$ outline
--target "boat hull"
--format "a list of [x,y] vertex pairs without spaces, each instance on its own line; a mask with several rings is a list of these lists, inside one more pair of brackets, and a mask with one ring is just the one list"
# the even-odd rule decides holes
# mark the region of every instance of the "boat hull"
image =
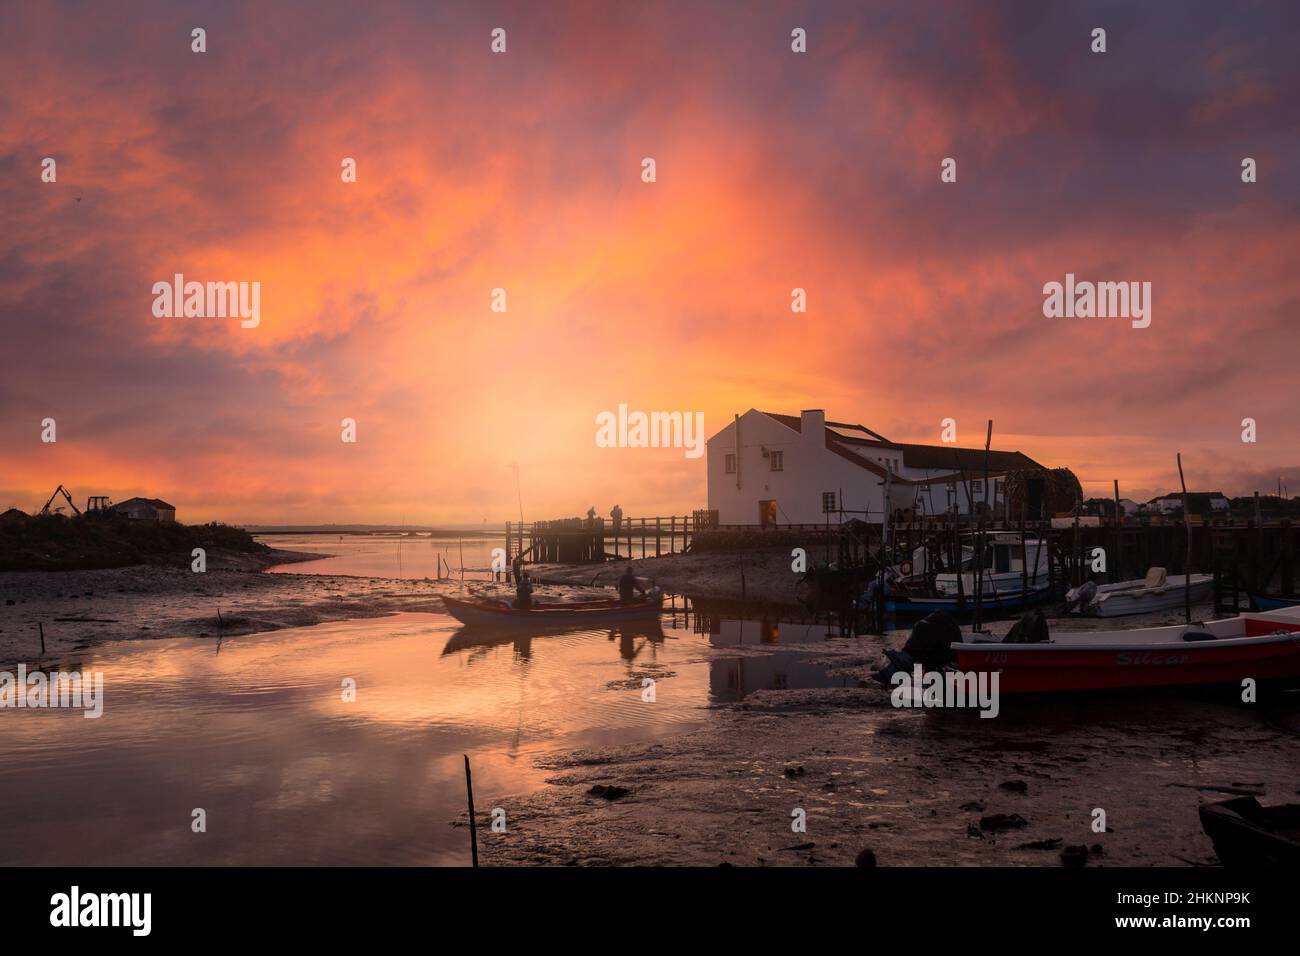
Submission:
[[1284,866],[1294,869],[1300,862],[1300,805],[1286,805],[1278,807],[1263,807],[1251,796],[1199,806],[1199,816],[1205,833],[1211,840],[1221,864],[1228,867]]
[[1255,594],[1251,594],[1250,599],[1253,606],[1260,611],[1267,611],[1288,608],[1300,607],[1300,599],[1292,599]]
[[[1185,586],[1180,578],[1171,578],[1168,586],[1158,591],[1135,588],[1123,590],[1107,590],[1103,586],[1088,613],[1093,616],[1107,618],[1162,611],[1183,607],[1188,599]],[[1190,590],[1190,603],[1199,603],[1209,598],[1213,584],[1213,578],[1208,575],[1193,575]]]
[[1205,631],[1225,636],[1212,640],[1181,641],[1176,636],[1184,630],[1201,631],[1201,627],[1147,629],[1089,637],[1066,635],[1064,643],[1014,644],[964,642],[952,645],[958,671],[998,673],[1000,694],[1132,689],[1130,688],[1238,684],[1249,677],[1259,683],[1300,679],[1300,620],[1270,620],[1259,616],[1206,624]]
[[[886,612],[900,614],[927,614],[937,610],[944,610],[954,615],[972,613],[974,609],[974,597],[968,596],[961,600],[949,597],[887,598],[886,603]],[[985,595],[981,600],[981,608],[985,611],[1007,610],[1031,606],[1049,597],[1049,590],[1044,588],[1025,595],[1019,592],[996,595]]]
[[462,623],[468,625],[545,627],[552,625],[570,627],[588,622],[595,624],[632,618],[656,618],[660,612],[662,600],[629,604],[621,604],[606,602],[566,606],[553,604],[526,611],[519,610],[502,603],[495,604],[465,601],[452,598],[443,598],[447,613]]

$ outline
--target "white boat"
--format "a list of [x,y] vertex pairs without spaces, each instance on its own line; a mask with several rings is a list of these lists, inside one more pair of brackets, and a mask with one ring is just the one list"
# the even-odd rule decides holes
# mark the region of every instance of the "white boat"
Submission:
[[[982,594],[988,598],[1012,592],[1023,592],[1027,583],[1030,593],[1050,585],[1048,542],[1040,539],[1025,539],[1023,549],[1019,534],[990,532],[982,576]],[[935,575],[935,588],[941,597],[958,597],[958,573],[948,572]],[[976,589],[976,575],[973,570],[962,572],[960,593],[966,597],[972,597]]]
[[[1186,575],[1168,576],[1164,568],[1152,566],[1144,579],[1097,586],[1091,583],[1070,590],[1066,596],[1066,604],[1076,613],[1100,617],[1114,617],[1166,610],[1182,607],[1186,601],[1185,588],[1188,579]],[[1209,597],[1213,583],[1213,576],[1193,573],[1190,577],[1191,603],[1197,603]]]

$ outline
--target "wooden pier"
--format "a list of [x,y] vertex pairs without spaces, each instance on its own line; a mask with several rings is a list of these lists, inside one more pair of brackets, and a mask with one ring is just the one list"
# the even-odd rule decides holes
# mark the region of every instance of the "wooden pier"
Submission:
[[690,515],[623,518],[617,523],[601,518],[572,518],[526,523],[506,522],[506,561],[511,561],[520,556],[528,563],[551,563],[578,564],[661,556],[688,552],[699,534],[716,526],[716,512],[697,511]]
[[[1052,527],[1050,520],[1018,523],[994,522],[984,528],[989,534],[1019,534],[1048,541],[1049,573],[1054,591],[1092,580],[1109,584],[1143,577],[1151,566],[1165,567],[1171,575],[1206,573],[1214,575],[1216,609],[1233,612],[1247,607],[1250,592],[1296,597],[1296,556],[1300,548],[1300,528],[1285,519],[1271,522],[1222,518],[1206,521],[1194,517],[1189,526],[1178,517],[1155,522],[1101,520],[1100,524],[1077,523],[1067,527]],[[881,525],[854,521],[813,525],[731,526],[718,524],[716,512],[700,510],[683,516],[625,518],[616,526],[607,519],[573,518],[506,525],[506,555],[511,561],[520,556],[528,563],[584,564],[695,552],[805,547],[810,564],[847,569],[877,569],[882,537]],[[944,568],[956,561],[955,540],[977,528],[970,519],[935,518],[918,521],[896,521],[889,531],[890,564],[910,559],[916,547],[931,547]],[[1105,573],[1092,572],[1098,548],[1105,556]]]

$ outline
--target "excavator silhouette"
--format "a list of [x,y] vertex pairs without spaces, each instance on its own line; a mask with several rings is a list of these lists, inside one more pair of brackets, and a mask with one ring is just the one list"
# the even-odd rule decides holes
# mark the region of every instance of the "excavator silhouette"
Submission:
[[42,516],[61,512],[62,506],[58,506],[53,512],[50,507],[57,497],[61,494],[74,513],[80,516],[82,512],[77,508],[70,495],[61,483],[51,495],[38,514]]

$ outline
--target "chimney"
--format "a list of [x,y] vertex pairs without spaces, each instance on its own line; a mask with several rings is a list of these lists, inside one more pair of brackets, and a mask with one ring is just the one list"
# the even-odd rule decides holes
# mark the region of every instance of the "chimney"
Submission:
[[815,448],[823,448],[825,444],[825,414],[823,409],[801,410],[800,421],[800,428],[802,440],[806,445]]

